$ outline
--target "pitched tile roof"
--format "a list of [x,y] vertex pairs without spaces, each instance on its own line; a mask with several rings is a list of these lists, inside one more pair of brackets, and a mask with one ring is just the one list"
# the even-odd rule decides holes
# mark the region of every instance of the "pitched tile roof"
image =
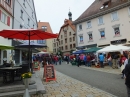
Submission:
[[[89,7],[89,8],[82,13],[79,17],[80,18],[77,18],[74,22],[81,20],[96,14],[100,12],[102,12],[115,7],[124,3],[128,2],[128,0],[95,0]],[[105,7],[101,9],[101,8],[105,3],[109,3],[108,7],[105,8]]]
[[47,32],[53,33],[50,25],[49,22],[38,22],[38,29],[42,29],[42,26],[46,26],[47,28]]
[[[59,33],[59,35],[60,35],[62,28],[67,27],[65,26],[69,26],[73,29],[74,33],[76,30],[75,25],[73,25],[71,20],[67,19],[66,20],[65,18],[64,23],[61,27]],[[59,37],[60,36],[58,36],[58,37]]]

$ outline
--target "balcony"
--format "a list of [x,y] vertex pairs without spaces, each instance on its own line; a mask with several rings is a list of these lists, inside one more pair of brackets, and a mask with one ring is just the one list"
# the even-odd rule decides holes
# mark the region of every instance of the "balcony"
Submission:
[[13,14],[13,9],[12,11],[11,5],[10,5],[6,2],[4,0],[0,0],[0,6],[7,12],[11,15]]

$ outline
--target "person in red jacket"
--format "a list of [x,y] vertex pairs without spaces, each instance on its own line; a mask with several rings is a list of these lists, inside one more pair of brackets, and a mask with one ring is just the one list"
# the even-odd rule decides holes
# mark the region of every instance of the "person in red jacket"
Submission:
[[89,62],[91,62],[91,58],[89,54],[87,56],[87,66],[90,67],[91,67],[91,63]]
[[57,66],[58,58],[57,56],[56,56],[54,57],[55,63]]

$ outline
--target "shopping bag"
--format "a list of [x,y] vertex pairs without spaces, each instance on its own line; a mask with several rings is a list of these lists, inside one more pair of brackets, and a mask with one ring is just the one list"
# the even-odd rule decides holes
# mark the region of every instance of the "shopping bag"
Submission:
[[121,68],[121,72],[124,70],[125,66],[122,64]]

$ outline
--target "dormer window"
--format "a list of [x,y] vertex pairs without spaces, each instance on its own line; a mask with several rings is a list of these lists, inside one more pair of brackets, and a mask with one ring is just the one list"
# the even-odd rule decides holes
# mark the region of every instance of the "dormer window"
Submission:
[[109,7],[110,1],[111,3],[111,0],[107,0],[109,1],[104,2],[102,6],[101,5],[100,10],[104,9],[105,8]]
[[42,30],[47,31],[47,26],[42,26]]

